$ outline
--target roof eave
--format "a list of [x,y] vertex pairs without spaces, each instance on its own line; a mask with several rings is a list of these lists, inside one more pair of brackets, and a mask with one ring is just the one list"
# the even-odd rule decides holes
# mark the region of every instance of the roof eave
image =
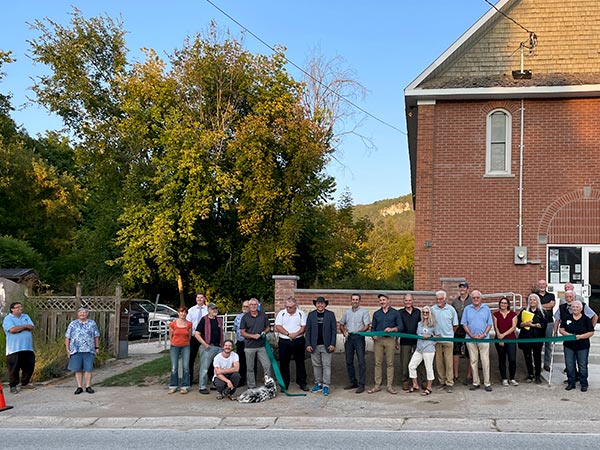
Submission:
[[528,98],[569,98],[596,97],[600,96],[600,84],[592,85],[547,86],[507,87],[465,88],[423,89],[418,88],[405,90],[405,96],[407,100],[475,100],[482,99],[491,100],[495,99]]

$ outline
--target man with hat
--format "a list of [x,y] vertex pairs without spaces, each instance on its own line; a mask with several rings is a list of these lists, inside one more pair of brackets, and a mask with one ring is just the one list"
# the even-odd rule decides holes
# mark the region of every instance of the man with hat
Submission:
[[200,343],[201,354],[200,359],[199,382],[199,391],[201,394],[208,395],[209,391],[207,388],[208,370],[210,365],[217,354],[219,354],[222,350],[224,336],[222,319],[217,317],[218,311],[216,304],[210,303],[208,306],[208,314],[202,317],[199,322],[194,335],[196,340]]
[[247,368],[246,377],[248,389],[256,388],[256,379],[254,371],[255,359],[257,356],[262,366],[264,374],[270,376],[271,366],[265,347],[265,339],[266,335],[270,330],[269,320],[264,312],[259,310],[259,303],[257,298],[251,298],[249,301],[249,312],[243,316],[240,325],[240,334],[245,340],[245,352]]
[[334,313],[326,309],[328,302],[324,297],[319,296],[312,302],[317,308],[308,314],[306,325],[306,350],[311,356],[311,360],[313,368],[315,383],[311,391],[314,393],[322,391],[324,396],[329,396],[329,388],[331,381],[331,373],[332,355],[335,349],[337,334],[337,323]]
[[[466,335],[465,331],[461,323],[464,308],[472,303],[472,299],[469,290],[469,285],[467,281],[463,281],[458,284],[459,294],[452,302],[452,306],[456,311],[459,324],[454,334],[455,338],[465,339]],[[453,347],[453,361],[454,381],[457,381],[459,376],[459,362],[460,356],[464,354],[465,359],[469,359],[468,349],[465,342],[454,342]],[[467,363],[467,374],[463,384],[467,385],[472,384],[472,372],[471,365]]]

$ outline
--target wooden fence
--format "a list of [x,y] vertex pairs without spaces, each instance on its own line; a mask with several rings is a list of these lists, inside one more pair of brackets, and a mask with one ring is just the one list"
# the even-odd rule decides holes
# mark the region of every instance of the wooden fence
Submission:
[[117,356],[119,344],[120,313],[122,300],[120,286],[117,286],[115,296],[81,296],[81,285],[77,285],[76,296],[50,296],[28,297],[27,301],[39,311],[40,316],[36,324],[37,330],[45,330],[47,341],[54,340],[63,336],[69,323],[77,318],[77,311],[81,306],[89,309],[89,318],[97,323],[100,333],[101,342],[106,345],[107,349],[113,356]]

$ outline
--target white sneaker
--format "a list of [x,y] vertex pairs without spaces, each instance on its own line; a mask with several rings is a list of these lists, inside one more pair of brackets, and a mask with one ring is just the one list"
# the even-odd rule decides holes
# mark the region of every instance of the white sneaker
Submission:
[[508,387],[509,385],[509,383],[507,379],[503,379],[502,382],[502,386]]
[[519,384],[515,379],[511,379],[510,382],[511,385],[514,386],[518,386]]

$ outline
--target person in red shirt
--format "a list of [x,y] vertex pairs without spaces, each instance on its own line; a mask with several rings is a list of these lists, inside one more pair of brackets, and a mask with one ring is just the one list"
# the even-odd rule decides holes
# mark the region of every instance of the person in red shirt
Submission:
[[[192,333],[192,321],[185,320],[188,310],[183,306],[178,309],[178,318],[169,324],[169,337],[171,344],[170,350],[171,362],[171,372],[168,393],[171,394],[176,392],[179,386],[181,394],[187,394],[190,388],[190,341]],[[180,356],[182,360],[182,373],[181,386],[179,383],[179,360]]]
[[[502,297],[499,302],[497,311],[492,314],[495,331],[495,337],[498,339],[516,339],[515,331],[517,326],[517,314],[510,309],[510,300],[506,297]],[[509,343],[501,342],[495,344],[498,356],[499,368],[503,386],[510,386],[508,385],[518,386],[518,382],[515,380],[516,366],[516,343]],[[508,358],[508,378],[506,370],[506,361]]]

